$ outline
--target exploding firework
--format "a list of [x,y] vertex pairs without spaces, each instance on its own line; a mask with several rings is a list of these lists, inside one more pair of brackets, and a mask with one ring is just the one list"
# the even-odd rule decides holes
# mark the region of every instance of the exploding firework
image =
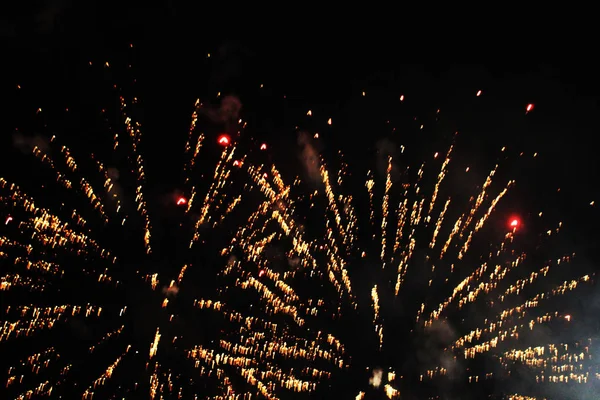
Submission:
[[[135,110],[120,96],[121,128],[106,136],[111,152],[103,153],[100,147],[81,157],[54,135],[29,142],[21,134],[14,136],[30,161],[39,163],[39,180],[25,179],[28,190],[5,178],[0,179],[2,214],[6,216],[1,235],[3,324],[0,339],[4,347],[12,345],[5,390],[8,395],[19,399],[45,395],[87,399],[141,393],[153,399],[168,397],[180,398],[249,399],[257,395],[271,399],[311,392],[336,369],[348,368],[343,346],[337,338],[312,324],[311,317],[324,310],[323,301],[298,294],[293,285],[300,275],[322,276],[311,253],[315,243],[305,239],[294,215],[290,188],[274,166],[268,168],[245,161],[252,153],[267,150],[267,144],[237,143],[228,135],[209,137],[196,128],[203,105],[196,101],[185,149],[185,190],[170,194],[157,211],[164,219],[152,218],[152,204],[148,201],[143,129],[133,116]],[[210,165],[205,161],[214,153],[218,154],[208,179],[195,178]],[[163,232],[176,223],[179,233]]]
[[[405,146],[381,145],[377,155],[381,170],[364,171],[337,158],[324,159],[315,148],[319,135],[299,134],[306,178],[285,178],[276,165],[264,160],[270,146],[236,135],[202,133],[199,124],[206,105],[196,101],[185,146],[182,189],[169,194],[159,206],[153,205],[146,169],[143,128],[135,117],[135,108],[120,95],[120,128],[108,128],[105,142],[91,153],[62,144],[59,134],[31,138],[14,136],[28,163],[36,162],[35,179],[0,179],[3,226],[0,231],[2,322],[0,340],[7,369],[5,392],[11,399],[43,396],[86,399],[138,395],[151,398],[274,399],[301,398],[329,390],[353,394],[358,399],[381,395],[391,399],[410,398],[419,392],[430,398],[456,391],[499,394],[512,400],[531,399],[553,385],[593,387],[600,376],[591,358],[595,344],[586,334],[550,336],[547,326],[567,331],[577,318],[560,299],[587,286],[594,276],[565,268],[576,255],[568,253],[547,260],[526,252],[520,234],[527,224],[546,224],[541,212],[530,219],[494,213],[516,183],[510,179],[500,180],[497,165],[468,197],[448,195],[450,175],[469,172],[452,168],[453,143],[443,153],[433,152],[415,169],[404,161]],[[226,96],[220,109],[205,113],[243,131],[245,123],[239,116],[239,101]],[[488,383],[520,381],[523,394],[506,393]],[[563,225],[549,225],[543,238],[551,244]]]

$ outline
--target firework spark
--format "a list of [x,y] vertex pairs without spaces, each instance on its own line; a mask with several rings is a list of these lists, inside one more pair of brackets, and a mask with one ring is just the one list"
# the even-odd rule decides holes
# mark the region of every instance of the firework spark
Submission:
[[[527,368],[533,385],[596,385],[600,374],[592,359],[595,339],[586,336],[532,343],[545,326],[572,326],[578,318],[555,301],[590,284],[595,277],[585,272],[557,282],[555,273],[576,257],[570,253],[534,266],[518,244],[525,218],[502,219],[494,213],[517,182],[498,178],[501,165],[495,165],[465,205],[446,192],[455,145],[436,153],[411,174],[410,167],[397,180],[395,166],[402,158],[387,156],[385,174],[380,180],[370,169],[362,191],[347,177],[355,166],[340,160],[317,158],[319,186],[284,177],[275,165],[257,161],[270,145],[224,134],[213,136],[199,132],[201,100],[195,102],[185,148],[183,188],[171,205],[182,217],[180,237],[189,245],[182,255],[156,240],[152,217],[141,123],[134,118],[135,97],[129,102],[120,95],[121,134],[106,135],[108,152],[88,153],[60,144],[57,135],[50,135],[44,146],[34,145],[26,162],[37,162],[42,190],[29,183],[27,190],[8,178],[0,178],[0,201],[4,225],[0,226],[0,286],[3,308],[0,344],[17,343],[3,390],[10,396],[21,399],[44,395],[88,399],[141,392],[153,399],[206,397],[217,400],[279,399],[316,392],[326,380],[365,367],[353,361],[352,333],[339,327],[347,320],[355,327],[368,312],[368,335],[374,335],[376,345],[370,350],[368,337],[359,346],[375,358],[388,354],[385,368],[367,365],[372,374],[356,398],[367,398],[366,390],[377,390],[394,400],[418,382],[441,384],[455,378],[475,387],[496,378],[509,380],[514,368]],[[421,354],[423,338],[435,338],[438,347],[405,374],[397,348]],[[364,307],[359,272],[369,267],[368,306]],[[307,226],[308,210],[318,210],[320,223]],[[169,268],[160,268],[160,253],[171,252]],[[27,338],[50,342],[31,352]],[[117,154],[126,154],[127,163],[109,168]],[[114,173],[115,169],[131,170],[129,192],[126,178]],[[523,394],[510,394],[506,399],[541,399]],[[561,229],[562,222],[546,231],[552,239]],[[472,369],[482,359],[495,367]],[[61,188],[60,202],[46,195]],[[197,283],[206,278],[215,284],[208,289]],[[56,339],[62,335],[71,338],[82,346]],[[468,315],[483,303],[486,312]],[[508,227],[500,235],[489,225]],[[202,180],[199,170],[212,172]],[[238,119],[240,133],[247,124]]]

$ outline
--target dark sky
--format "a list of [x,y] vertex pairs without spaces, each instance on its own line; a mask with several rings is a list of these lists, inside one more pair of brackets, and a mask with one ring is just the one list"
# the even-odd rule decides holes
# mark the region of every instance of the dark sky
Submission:
[[[414,149],[416,157],[436,151],[445,152],[454,132],[458,131],[456,164],[473,167],[472,180],[453,181],[452,192],[479,185],[500,157],[499,148],[506,145],[511,156],[502,163],[500,177],[517,179],[515,192],[499,212],[529,216],[543,210],[557,220],[565,220],[567,232],[564,246],[582,252],[593,267],[600,261],[596,250],[598,213],[589,203],[599,203],[597,145],[600,88],[596,65],[554,57],[555,64],[524,64],[517,56],[482,64],[460,64],[438,57],[433,48],[428,58],[413,58],[403,52],[403,40],[361,37],[360,41],[338,35],[310,34],[310,23],[291,23],[287,30],[273,29],[263,39],[250,38],[224,14],[209,13],[200,5],[192,6],[185,2],[163,1],[146,4],[131,2],[125,8],[117,2],[83,2],[66,0],[45,2],[33,7],[19,5],[0,13],[0,31],[5,73],[0,83],[3,108],[1,147],[9,149],[15,128],[34,134],[29,123],[38,107],[43,107],[49,125],[74,143],[86,143],[105,128],[86,124],[90,115],[115,101],[115,93],[105,89],[115,83],[131,96],[141,98],[140,113],[153,154],[147,154],[149,175],[163,177],[161,191],[174,190],[171,178],[180,174],[180,152],[186,137],[192,103],[198,97],[216,105],[215,93],[238,95],[243,105],[242,117],[249,122],[248,134],[269,144],[274,158],[292,173],[300,173],[297,166],[296,126],[322,134],[324,154],[341,148],[350,155],[353,164],[364,166],[373,164],[376,141],[385,137]],[[9,152],[1,151],[0,164],[3,171],[12,164]],[[63,109],[74,110],[67,125]],[[308,109],[314,111],[312,123],[305,118]],[[534,110],[526,116],[525,107],[532,102]],[[333,118],[332,127],[326,125],[327,118]],[[531,156],[538,151],[535,163]]]
[[[269,38],[253,39],[239,33],[242,29],[229,28],[226,17],[208,13],[199,6],[190,6],[187,2],[161,1],[150,6],[131,2],[127,7],[117,6],[116,2],[78,2],[64,0],[40,3],[38,7],[16,6],[3,12],[0,22],[0,36],[6,46],[7,72],[2,83],[7,102],[19,109],[22,104],[16,102],[15,85],[21,83],[28,91],[17,95],[26,100],[58,107],[96,102],[85,65],[91,59],[97,66],[105,60],[113,63],[109,79],[123,85],[137,78],[136,95],[145,101],[144,114],[154,116],[148,128],[160,132],[184,129],[191,102],[197,97],[214,97],[215,92],[232,93],[240,97],[248,120],[256,127],[254,135],[274,142],[294,140],[293,127],[308,109],[335,118],[337,128],[330,131],[329,147],[373,146],[372,135],[383,136],[390,132],[385,122],[398,114],[398,95],[406,94],[405,117],[412,113],[426,123],[441,109],[443,135],[459,130],[464,141],[462,146],[472,160],[494,160],[501,145],[541,154],[535,167],[516,167],[519,174],[527,174],[526,197],[547,199],[542,192],[560,187],[565,194],[554,206],[566,211],[590,211],[584,207],[595,198],[597,169],[595,140],[598,109],[598,78],[594,64],[558,59],[556,64],[525,64],[518,58],[507,57],[496,63],[463,65],[437,59],[433,51],[427,63],[416,63],[402,52],[402,42],[365,37],[361,40],[335,35],[313,35],[305,24],[301,28],[291,23],[288,31],[273,29]],[[524,109],[529,102],[535,104],[535,111],[525,117]],[[129,63],[134,64],[133,74],[119,74]],[[410,141],[414,132],[401,132],[401,141]],[[484,90],[481,99],[473,95],[479,90]],[[366,99],[359,96],[363,90],[368,92]],[[261,92],[255,90],[261,84],[266,86]],[[128,49],[129,42],[135,45],[134,51]]]

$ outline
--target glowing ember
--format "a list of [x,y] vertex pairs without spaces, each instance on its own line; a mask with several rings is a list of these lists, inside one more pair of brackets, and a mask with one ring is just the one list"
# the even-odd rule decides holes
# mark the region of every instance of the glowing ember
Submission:
[[228,135],[224,134],[221,134],[218,139],[218,143],[223,146],[226,146],[230,144],[230,138]]
[[187,204],[187,199],[184,197],[178,197],[176,204],[179,206]]

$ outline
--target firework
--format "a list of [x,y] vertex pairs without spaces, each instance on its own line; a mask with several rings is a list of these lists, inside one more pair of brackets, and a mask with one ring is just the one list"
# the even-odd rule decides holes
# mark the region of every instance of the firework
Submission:
[[[556,300],[589,286],[595,276],[585,272],[557,282],[556,277],[576,255],[568,253],[534,266],[519,242],[524,218],[495,216],[495,211],[517,182],[498,178],[501,165],[496,165],[465,203],[446,194],[455,146],[451,142],[443,152],[434,152],[413,172],[403,161],[405,147],[399,143],[400,154],[385,154],[383,171],[363,170],[343,160],[317,157],[312,182],[282,175],[277,166],[259,157],[270,147],[239,135],[202,133],[201,115],[218,115],[243,130],[247,124],[236,114],[224,116],[199,100],[195,102],[184,150],[183,183],[162,211],[151,204],[142,124],[135,117],[135,108],[122,93],[119,97],[120,127],[107,130],[105,147],[89,154],[60,142],[60,135],[52,135],[29,148],[25,160],[39,168],[39,181],[29,180],[22,186],[7,177],[0,179],[3,225],[0,231],[2,318],[0,345],[11,347],[4,390],[9,397],[23,399],[41,395],[88,399],[140,393],[151,398],[272,399],[309,397],[338,376],[349,378],[366,369],[371,379],[343,384],[359,400],[375,390],[393,400],[421,385],[429,396],[452,385],[475,392],[488,382],[511,381],[517,371],[527,370],[531,385],[595,385],[600,376],[593,359],[594,338],[575,334],[558,339],[539,334],[546,326],[570,327],[577,319]],[[178,223],[176,237],[185,247],[162,240],[154,218],[163,212]],[[531,399],[544,388],[529,394],[506,393],[508,399]],[[548,229],[545,236],[551,240],[563,228],[561,222]],[[302,142],[309,147],[320,137],[316,133]],[[350,174],[367,178],[357,185]],[[329,117],[322,124],[334,125]]]

